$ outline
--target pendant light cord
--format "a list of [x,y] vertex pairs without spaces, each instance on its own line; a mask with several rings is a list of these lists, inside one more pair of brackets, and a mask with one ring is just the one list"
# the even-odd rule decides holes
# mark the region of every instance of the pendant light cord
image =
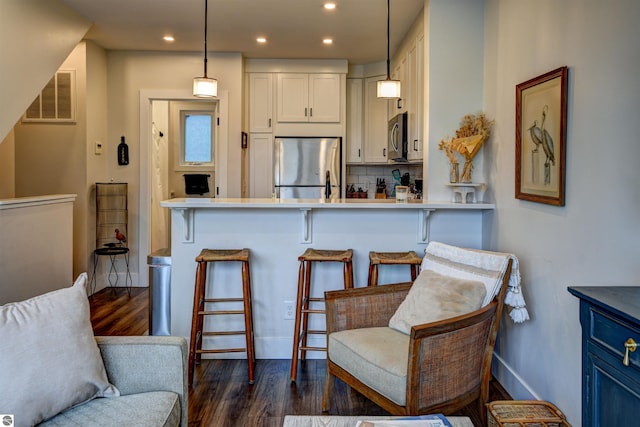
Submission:
[[204,77],[207,78],[207,28],[208,6],[208,0],[205,0],[205,16],[204,37]]
[[387,80],[390,80],[390,0],[387,0],[387,62],[386,60],[387,66]]

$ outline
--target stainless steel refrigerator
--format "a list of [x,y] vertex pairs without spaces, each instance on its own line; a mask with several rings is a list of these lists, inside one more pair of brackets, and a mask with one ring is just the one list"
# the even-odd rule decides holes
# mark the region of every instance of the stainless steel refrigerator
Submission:
[[277,198],[308,198],[313,199],[340,198],[341,190],[341,137],[276,137],[274,141],[274,191]]

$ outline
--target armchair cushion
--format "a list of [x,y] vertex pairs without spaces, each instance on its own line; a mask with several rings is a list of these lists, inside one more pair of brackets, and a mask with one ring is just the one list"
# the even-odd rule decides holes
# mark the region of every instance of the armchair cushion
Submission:
[[120,392],[109,383],[101,355],[93,335],[85,286],[87,275],[83,272],[71,287],[54,291],[20,302],[6,304],[0,308],[0,341],[5,349],[0,360],[0,398],[3,412],[17,415],[17,425],[32,425],[51,417],[68,408],[98,397],[118,396]]
[[389,321],[389,327],[408,335],[411,331],[411,327],[453,317],[474,311],[481,307],[486,291],[485,285],[479,281],[445,276],[430,270],[422,270],[405,298]]
[[406,400],[406,388],[409,345],[409,336],[387,327],[373,327],[368,328],[345,330],[329,334],[328,342],[329,359],[362,382],[400,405],[404,405]]

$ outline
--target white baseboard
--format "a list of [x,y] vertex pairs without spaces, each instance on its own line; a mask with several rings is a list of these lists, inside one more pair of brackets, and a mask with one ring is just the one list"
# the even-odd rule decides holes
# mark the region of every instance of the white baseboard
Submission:
[[513,398],[517,400],[542,400],[528,385],[499,355],[494,353],[492,363],[492,371],[493,375],[508,393]]

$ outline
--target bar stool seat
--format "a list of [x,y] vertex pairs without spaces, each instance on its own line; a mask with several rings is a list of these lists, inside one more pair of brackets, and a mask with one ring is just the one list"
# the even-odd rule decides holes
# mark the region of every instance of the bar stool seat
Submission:
[[352,264],[353,254],[352,249],[342,250],[328,250],[309,248],[298,258],[299,264],[298,284],[295,322],[291,371],[291,381],[296,382],[298,359],[305,360],[307,351],[326,351],[326,347],[313,347],[307,345],[307,338],[309,334],[326,334],[326,330],[308,330],[309,314],[325,314],[325,309],[310,308],[310,303],[324,304],[324,297],[311,297],[311,279],[312,263],[317,262],[338,262],[343,263],[343,283],[344,289],[353,288],[353,268]]
[[[255,362],[252,311],[250,273],[249,264],[249,249],[203,249],[195,259],[197,263],[192,320],[188,373],[190,386],[192,384],[195,364],[200,362],[202,354],[211,353],[246,352],[248,365],[248,380],[250,384],[254,384],[254,370]],[[207,268],[209,263],[216,262],[242,262],[242,298],[208,298],[206,294]],[[204,317],[211,315],[244,315],[244,331],[203,331]],[[241,348],[202,349],[202,336],[227,336],[230,335],[245,335],[246,347]],[[204,304],[211,303],[221,304],[226,303],[236,303],[243,302],[243,310],[235,310],[207,309]]]
[[422,260],[416,253],[415,251],[399,252],[381,252],[369,251],[369,257],[370,261],[368,279],[368,286],[378,286],[378,265],[410,265],[411,281],[415,281],[417,277]]

